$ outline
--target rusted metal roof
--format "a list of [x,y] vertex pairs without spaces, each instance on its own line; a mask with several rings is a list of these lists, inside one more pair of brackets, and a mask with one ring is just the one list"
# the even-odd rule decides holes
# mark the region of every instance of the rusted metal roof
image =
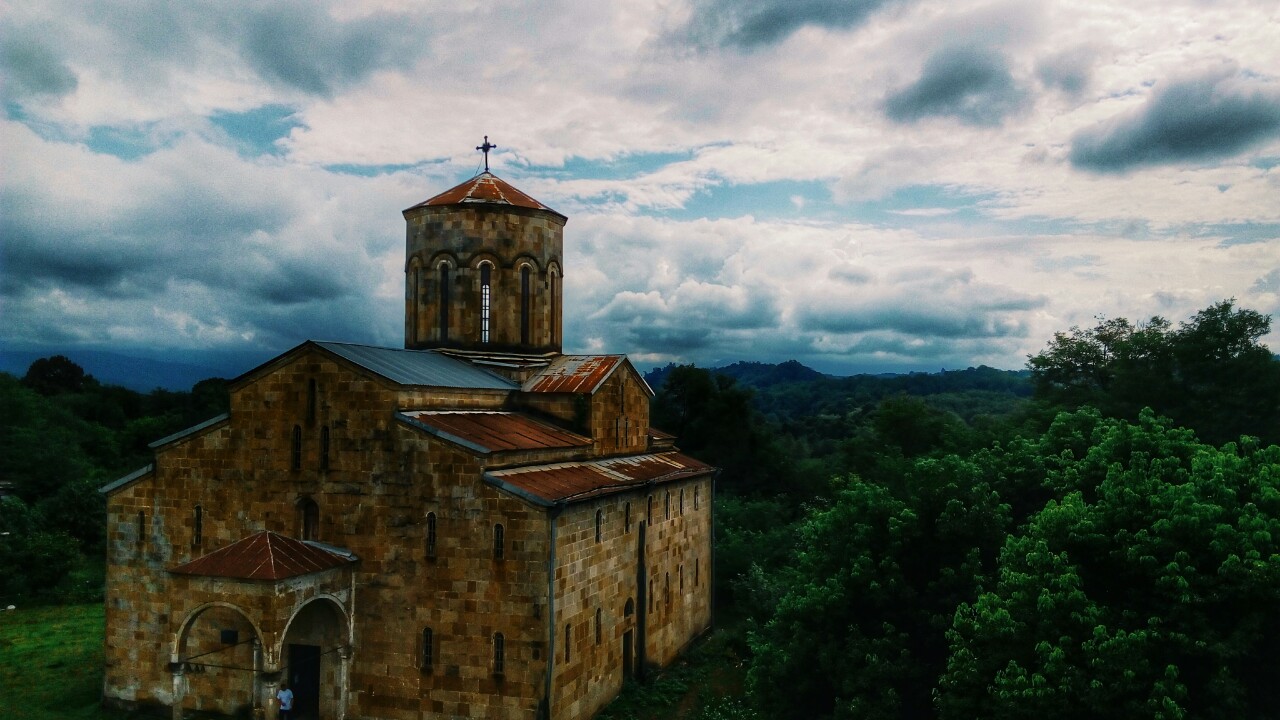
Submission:
[[170,573],[199,576],[225,577],[248,580],[261,580],[276,581],[342,566],[355,560],[355,556],[335,548],[330,549],[319,544],[287,537],[270,531],[262,531],[194,560],[170,569]]
[[421,203],[408,208],[405,212],[421,207],[433,206],[462,205],[476,203],[501,204],[546,211],[563,218],[567,217],[531,197],[489,172],[486,171]]
[[591,439],[517,413],[498,411],[409,411],[400,414],[448,439],[459,440],[484,452],[583,447],[591,445]]
[[485,481],[532,501],[545,505],[566,501],[573,502],[624,491],[649,484],[660,484],[714,473],[717,469],[681,453],[670,452],[516,468],[485,472]]
[[526,392],[592,394],[625,359],[624,355],[565,355],[557,358],[546,368],[527,380],[521,389]]

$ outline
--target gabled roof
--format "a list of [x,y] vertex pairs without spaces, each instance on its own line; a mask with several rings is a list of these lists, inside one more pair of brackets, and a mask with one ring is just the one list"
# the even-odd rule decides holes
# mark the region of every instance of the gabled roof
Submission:
[[108,494],[148,475],[154,470],[154,464],[149,464],[98,489],[101,494]]
[[224,577],[247,580],[280,580],[338,567],[356,561],[356,556],[336,548],[330,548],[316,543],[294,539],[269,531],[262,531],[194,560],[170,569],[170,573],[197,576]]
[[421,203],[408,208],[405,212],[421,207],[474,204],[475,203],[500,204],[546,211],[566,219],[566,216],[548,207],[489,172],[486,171]]
[[573,502],[624,491],[645,485],[658,484],[712,474],[717,469],[681,453],[669,452],[585,461],[561,463],[489,471],[484,474],[485,481],[520,497],[540,505],[549,506],[559,502]]
[[591,439],[517,413],[501,411],[405,411],[398,416],[414,420],[414,425],[443,438],[485,453],[500,451],[587,447],[593,443]]
[[[629,365],[625,355],[563,355],[552,361],[550,365],[525,381],[521,389],[526,392],[593,394],[614,371],[625,364]],[[652,392],[641,376],[636,372],[637,378],[648,393],[652,396]]]
[[463,389],[515,390],[519,388],[515,382],[462,360],[431,350],[410,350],[331,342],[314,342],[317,346],[367,370],[402,385],[424,386]]

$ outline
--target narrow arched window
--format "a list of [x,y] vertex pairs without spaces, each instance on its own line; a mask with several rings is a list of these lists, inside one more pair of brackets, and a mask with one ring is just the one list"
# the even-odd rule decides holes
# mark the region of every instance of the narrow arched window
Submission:
[[693,490],[693,507],[695,511],[699,509],[699,492],[700,488],[696,485]]
[[521,269],[520,323],[521,343],[528,345],[531,341],[532,290],[531,283],[531,267],[525,264]]
[[505,552],[504,543],[504,529],[502,524],[495,524],[493,530],[493,555],[495,560],[503,560]]
[[599,544],[602,540],[603,518],[603,509],[597,509],[595,516],[595,541]]
[[664,602],[668,609],[670,609],[671,601],[671,592],[669,572],[664,574]]
[[137,536],[136,541],[139,546],[145,545],[147,533],[146,528],[146,516],[144,511],[139,511],[137,514]]
[[566,623],[564,630],[564,660],[567,664],[571,659],[571,625]]
[[434,645],[433,630],[429,627],[423,629],[421,635],[421,669],[425,672],[432,672],[434,661]]
[[650,577],[648,589],[648,611],[653,614],[655,605],[654,579]]
[[550,320],[551,325],[550,330],[551,343],[559,344],[560,322],[558,271],[553,268],[550,272],[549,278]]
[[301,518],[300,527],[300,537],[304,540],[317,540],[320,514],[318,505],[314,499],[306,498],[299,503],[299,510]]
[[330,436],[330,431],[328,425],[321,427],[320,468],[321,471],[329,471]]
[[664,509],[665,518],[663,519],[669,520],[671,516],[671,494],[669,490],[665,492]]
[[631,530],[631,504],[629,501],[624,503],[624,532],[629,534]]
[[408,312],[409,330],[409,340],[416,343],[419,338],[419,309],[421,301],[421,284],[422,272],[420,267],[415,264],[410,271]]
[[437,520],[434,512],[429,512],[426,517],[426,532],[425,549],[427,558],[436,558],[436,544]]
[[493,635],[493,673],[496,675],[503,675],[505,668],[505,639],[503,633],[499,632]]
[[649,495],[647,501],[646,522],[647,526],[652,524],[653,508],[653,496]]
[[684,589],[684,583],[683,564],[678,565],[678,576],[679,588],[682,592]]
[[292,470],[296,471],[301,469],[302,457],[302,430],[300,426],[294,425],[292,433],[290,466]]
[[695,558],[694,587],[698,586],[700,577],[700,563],[699,559]]
[[480,267],[481,301],[480,326],[480,342],[488,343],[490,339],[491,288],[491,264],[483,263]]
[[317,397],[317,384],[315,379],[310,379],[308,382],[306,411],[306,422],[309,427],[314,425],[316,419]]
[[634,613],[634,601],[632,598],[628,598],[624,606],[624,612],[623,614],[624,618],[630,618]]
[[602,609],[597,607],[595,615],[595,645],[601,645],[603,633],[602,628]]
[[192,547],[198,547],[202,544],[202,539],[203,510],[201,505],[198,504],[194,506],[193,523],[193,534]]
[[450,267],[447,263],[442,263],[439,268],[439,338],[442,342],[448,340],[449,333],[450,303],[449,277]]

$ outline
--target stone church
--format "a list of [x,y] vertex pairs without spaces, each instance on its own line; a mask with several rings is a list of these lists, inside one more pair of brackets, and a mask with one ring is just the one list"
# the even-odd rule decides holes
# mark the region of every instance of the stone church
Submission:
[[407,225],[405,348],[307,341],[230,382],[230,412],[154,443],[154,463],[103,488],[108,506],[105,704],[128,707],[166,706],[175,718],[198,713],[276,717],[276,691],[286,682],[296,695],[295,718],[516,718],[529,720],[590,718],[618,693],[626,679],[667,664],[711,625],[713,468],[679,452],[672,437],[649,426],[650,388],[624,355],[562,355],[563,233],[566,218],[487,171],[476,176],[403,212]]

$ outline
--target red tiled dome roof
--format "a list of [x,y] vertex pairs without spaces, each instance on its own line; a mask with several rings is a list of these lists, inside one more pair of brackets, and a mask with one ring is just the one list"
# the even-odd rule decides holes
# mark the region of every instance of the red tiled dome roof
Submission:
[[561,217],[566,217],[526,194],[489,172],[486,171],[452,188],[408,209],[412,210],[421,207],[434,206],[463,205],[473,203],[502,204],[550,212]]

